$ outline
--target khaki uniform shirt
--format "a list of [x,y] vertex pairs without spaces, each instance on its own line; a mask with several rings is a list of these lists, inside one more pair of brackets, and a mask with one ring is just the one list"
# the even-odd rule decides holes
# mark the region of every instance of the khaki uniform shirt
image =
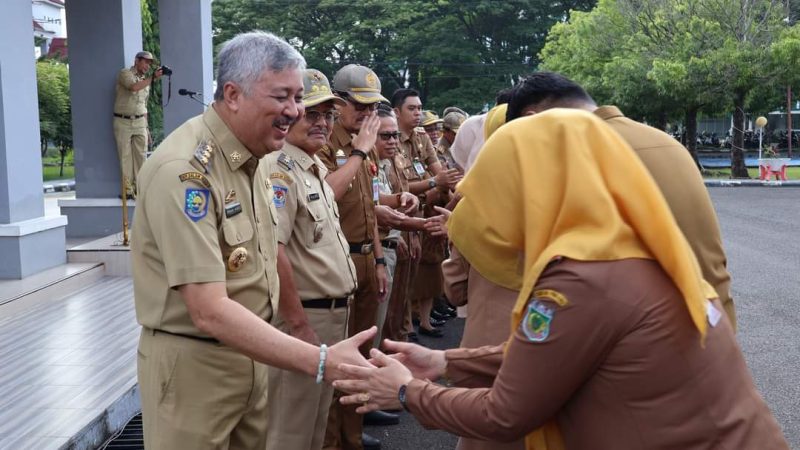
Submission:
[[[399,179],[399,175],[396,170],[392,159],[383,159],[378,162],[378,174],[380,190],[381,194],[390,195],[402,192]],[[401,234],[400,230],[386,228],[378,226],[381,240],[388,239],[396,240]]]
[[484,351],[495,366],[483,371],[474,356],[466,359],[473,372],[498,373],[493,385],[467,391],[446,388],[417,379],[407,385],[407,406],[424,427],[442,429],[465,437],[501,441],[520,437],[551,419],[557,420],[567,448],[576,450],[611,449],[788,449],[780,428],[756,389],[725,314],[711,326],[703,342],[686,309],[682,295],[656,261],[634,258],[616,261],[581,262],[567,259],[549,264],[538,280],[525,318],[510,339],[504,355],[504,345],[480,349],[456,349],[446,351],[448,374],[465,368],[458,359],[465,353]]
[[735,329],[736,325],[736,314],[730,291],[730,275],[726,267],[727,259],[723,248],[719,224],[710,198],[697,167],[686,148],[673,138],[662,131],[627,118],[615,106],[602,106],[594,112],[609,125],[632,147],[655,180],[666,200],[681,230],[686,237],[699,262],[704,277],[715,289],[723,306]]
[[260,168],[271,181],[274,192],[273,200],[278,216],[277,241],[285,246],[286,254],[292,265],[297,291],[301,300],[346,297],[355,291],[357,280],[356,269],[350,257],[347,242],[340,226],[338,209],[332,188],[324,181],[328,171],[317,156],[311,157],[297,147],[286,143],[281,151],[268,155]]
[[443,136],[439,141],[435,148],[439,160],[443,167],[447,169],[460,168],[460,167],[456,162],[452,154],[451,149],[451,143],[446,139]]
[[127,115],[142,115],[147,113],[147,101],[150,90],[150,85],[134,92],[130,88],[136,83],[146,78],[146,75],[140,75],[136,72],[135,67],[122,69],[118,74],[116,85],[116,94],[113,112],[116,114]]
[[407,181],[417,181],[431,177],[427,168],[439,160],[430,139],[424,131],[419,131],[415,129],[410,135],[402,131],[401,134],[399,152],[403,158],[396,162],[403,162],[398,167],[404,175]]
[[191,119],[171,133],[142,167],[138,177],[139,189],[133,227],[131,252],[137,320],[145,327],[186,335],[204,337],[192,322],[185,304],[176,288],[189,283],[225,282],[229,297],[265,320],[270,320],[273,309],[277,307],[279,289],[276,265],[277,245],[276,235],[277,217],[273,202],[270,181],[257,169],[259,162],[235,137],[211,106],[203,115]]
[[[368,158],[362,162],[362,166],[349,186],[346,192],[338,201],[342,229],[348,242],[354,244],[367,244],[372,242],[376,220],[374,211],[375,201],[375,193],[373,189],[373,178],[377,176],[377,167],[375,163],[377,159],[371,150],[358,149],[368,153]],[[337,122],[334,127],[329,143],[316,154],[330,172],[336,171],[340,165],[344,164],[352,151],[352,136]]]

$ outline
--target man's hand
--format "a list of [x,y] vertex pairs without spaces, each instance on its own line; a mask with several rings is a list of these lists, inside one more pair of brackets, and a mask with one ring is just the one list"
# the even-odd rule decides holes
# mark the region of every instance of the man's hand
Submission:
[[405,259],[409,258],[409,249],[407,244],[403,238],[400,235],[397,240],[398,244],[396,250],[397,256],[400,258]]
[[163,74],[163,70],[160,66],[158,69],[153,72],[153,78],[154,80],[158,80]]
[[316,346],[320,345],[320,341],[317,335],[307,322],[306,322],[293,326],[289,326],[290,335],[296,338],[309,343]]
[[387,228],[397,228],[401,226],[406,216],[385,205],[377,205],[375,208],[375,213],[379,227]]
[[421,257],[421,244],[419,236],[412,232],[410,239],[410,256],[412,260],[419,260]]
[[451,213],[449,210],[438,206],[434,206],[434,209],[441,214],[440,215],[431,217],[426,219],[425,227],[426,231],[432,236],[446,236],[448,231],[447,226],[447,222]]
[[398,360],[410,370],[414,378],[431,380],[435,381],[444,376],[447,364],[444,351],[440,350],[433,350],[426,347],[411,343],[393,341],[387,339],[383,341],[383,348],[390,352],[394,352],[391,357]]
[[358,349],[361,345],[372,340],[377,332],[377,327],[374,326],[334,345],[329,348],[325,367],[324,378],[327,381],[331,381],[345,378],[345,374],[339,369],[339,366],[345,364],[353,366],[359,366],[372,367],[370,363],[361,355]]
[[398,208],[401,212],[405,214],[409,214],[418,210],[419,208],[419,198],[409,192],[402,192],[400,196],[400,203]]
[[334,382],[334,388],[352,394],[339,399],[342,404],[362,405],[355,410],[360,414],[380,409],[396,409],[401,407],[398,396],[400,386],[408,383],[414,379],[410,371],[399,362],[376,349],[372,349],[370,354],[377,367],[361,367],[345,364],[341,365],[340,369],[349,379]]
[[434,177],[437,187],[446,187],[451,190],[454,189],[456,184],[463,178],[463,174],[457,169],[448,169],[450,170],[441,171]]
[[387,293],[388,285],[388,281],[386,269],[385,265],[379,263],[376,267],[376,275],[378,287],[378,300],[381,304],[388,299]]
[[380,127],[380,121],[375,111],[373,111],[364,121],[357,136],[353,139],[352,144],[353,148],[369,153],[374,146],[377,138],[377,134]]

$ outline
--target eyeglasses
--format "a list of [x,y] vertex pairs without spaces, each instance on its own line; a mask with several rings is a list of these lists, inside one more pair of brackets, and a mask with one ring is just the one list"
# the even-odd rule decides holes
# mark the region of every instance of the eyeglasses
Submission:
[[313,110],[305,110],[305,118],[310,124],[314,124],[318,122],[322,117],[327,122],[333,122],[338,115],[336,111],[332,110],[323,113],[319,111]]
[[371,112],[375,111],[378,107],[378,103],[366,104],[359,103],[357,102],[353,102],[352,100],[348,99],[349,103],[353,105],[354,109],[359,112],[363,112],[367,110]]
[[424,128],[426,132],[443,131],[443,125],[439,124],[435,125],[433,125],[424,127]]
[[378,134],[383,141],[388,141],[392,139],[392,138],[396,139],[400,139],[401,133],[399,132],[384,132]]

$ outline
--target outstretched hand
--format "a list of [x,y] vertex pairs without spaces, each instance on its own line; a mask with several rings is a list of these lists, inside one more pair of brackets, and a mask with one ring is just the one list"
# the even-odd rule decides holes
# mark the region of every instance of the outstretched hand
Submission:
[[336,381],[333,384],[335,388],[350,394],[341,398],[340,403],[347,405],[362,404],[355,410],[362,414],[380,409],[396,409],[401,407],[398,397],[398,392],[401,385],[408,384],[413,378],[411,372],[398,361],[384,354],[376,349],[372,349],[370,354],[376,366],[370,367],[363,367],[346,364],[342,364],[339,368],[349,379]]
[[340,370],[340,366],[363,367],[373,367],[361,354],[358,349],[363,344],[373,339],[377,331],[377,327],[374,326],[334,345],[329,348],[325,367],[324,378],[327,381],[339,380],[346,377],[346,374]]
[[[394,341],[387,339],[383,341],[383,348],[389,352],[393,352],[390,357],[402,363],[405,367],[409,369],[414,378],[434,381],[442,377],[445,373],[447,363],[444,351],[440,350],[433,350],[420,345],[411,343]],[[374,364],[374,361],[369,361]]]

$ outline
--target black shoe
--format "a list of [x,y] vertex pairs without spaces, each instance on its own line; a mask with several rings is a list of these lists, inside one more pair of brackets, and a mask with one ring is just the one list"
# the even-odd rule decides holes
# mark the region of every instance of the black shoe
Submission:
[[441,327],[445,325],[446,323],[446,321],[442,320],[438,320],[431,317],[429,320],[429,323],[434,327]]
[[417,332],[421,335],[432,337],[439,338],[443,337],[443,333],[440,329],[436,328],[429,330],[425,328],[420,326]]
[[395,414],[390,413],[379,410],[364,414],[364,426],[382,426],[395,425],[399,424],[399,416]]
[[362,443],[364,450],[380,450],[381,446],[380,441],[376,438],[369,435],[365,433],[362,433]]
[[442,321],[445,322],[450,319],[450,316],[439,312],[435,310],[432,310],[431,313],[430,317],[438,321]]
[[407,339],[408,342],[417,343],[419,342],[418,336],[416,332],[413,332],[408,334]]

